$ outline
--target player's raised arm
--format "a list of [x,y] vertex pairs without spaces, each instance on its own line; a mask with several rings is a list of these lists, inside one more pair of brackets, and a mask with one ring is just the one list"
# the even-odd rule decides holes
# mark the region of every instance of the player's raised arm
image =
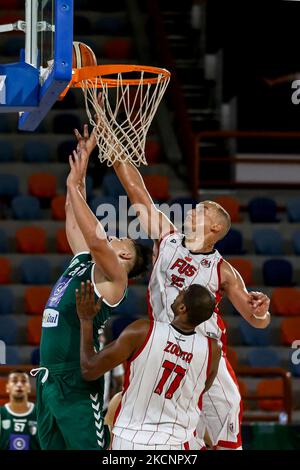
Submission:
[[81,327],[80,344],[80,358],[81,370],[83,378],[88,381],[92,381],[103,375],[106,372],[129,359],[135,353],[145,340],[149,329],[149,320],[137,320],[126,328],[122,333],[117,340],[111,343],[98,353],[95,354],[93,340],[93,320],[97,313],[101,307],[101,300],[95,303],[94,289],[92,284],[88,281],[86,285],[82,282],[80,291],[76,290],[76,301],[77,313],[80,320]]
[[80,155],[74,151],[73,156],[69,156],[70,172],[67,180],[67,184],[69,195],[74,213],[77,223],[83,235],[89,249],[97,266],[103,274],[107,281],[113,282],[116,290],[116,298],[120,298],[127,284],[127,274],[116,253],[110,245],[107,239],[105,231],[101,224],[90,209],[81,193],[80,186],[83,172],[85,171],[86,161],[88,157],[87,153],[82,151]]
[[142,176],[136,167],[131,162],[122,162],[118,161],[113,165],[114,169],[130,200],[136,211],[142,227],[150,238],[158,240],[162,238],[167,234],[175,230],[175,227],[165,214],[158,210],[155,205],[144,183]]
[[[166,234],[174,231],[175,227],[169,219],[160,211],[156,207],[144,183],[142,176],[135,166],[128,162],[116,162],[113,166],[116,173],[120,181],[127,193],[131,203],[134,207],[136,211],[143,229],[148,235],[150,238],[159,240]],[[86,142],[86,151],[90,154],[96,146],[96,142],[94,138],[93,133],[89,136],[86,124],[84,128],[85,130],[83,138],[77,130],[75,130],[75,135],[79,143]],[[99,95],[99,99],[101,102],[101,95]],[[101,118],[94,117],[96,120]]]
[[[67,192],[65,208],[66,214],[66,235],[73,254],[79,253],[80,252],[89,251],[89,248],[81,231],[76,220],[74,213],[68,188],[67,187]],[[86,174],[88,163],[89,156],[95,145],[95,140],[93,134],[89,135],[88,130],[88,126],[86,125],[84,126],[83,137],[76,128],[75,133],[77,140],[77,151],[79,154],[82,150],[87,153],[87,157],[85,166],[82,173],[81,179],[78,183],[78,189],[86,202]]]
[[235,269],[227,262],[223,260],[221,267],[222,288],[227,295],[230,301],[249,324],[256,328],[266,328],[270,322],[270,315],[269,310],[270,300],[266,295],[261,292],[248,292],[241,276],[236,269]]

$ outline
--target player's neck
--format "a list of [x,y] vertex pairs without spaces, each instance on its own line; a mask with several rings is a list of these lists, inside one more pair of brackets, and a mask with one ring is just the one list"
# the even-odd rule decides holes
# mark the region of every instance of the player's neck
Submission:
[[212,241],[208,240],[203,240],[203,238],[199,239],[197,237],[193,238],[188,238],[190,237],[185,236],[185,246],[188,250],[192,252],[209,253],[213,251],[214,249],[214,244]]
[[175,327],[177,329],[185,333],[189,334],[194,332],[194,328],[188,325],[188,327],[181,319],[177,317],[172,321],[171,325]]
[[20,401],[10,400],[8,404],[10,409],[13,413],[19,414],[23,414],[28,412],[30,408],[30,404],[29,404],[27,399],[23,401]]

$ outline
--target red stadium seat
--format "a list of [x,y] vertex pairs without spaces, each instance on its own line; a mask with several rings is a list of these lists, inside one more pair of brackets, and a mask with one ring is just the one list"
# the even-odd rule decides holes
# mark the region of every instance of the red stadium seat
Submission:
[[242,398],[243,402],[243,409],[245,410],[249,410],[250,408],[249,404],[246,400],[249,392],[247,386],[245,382],[239,379],[238,378],[238,383],[240,394]]
[[27,328],[28,338],[28,344],[36,346],[40,344],[41,333],[42,317],[40,316],[36,316],[38,317],[33,317],[28,320]]
[[51,288],[46,286],[34,286],[28,287],[25,291],[25,310],[27,314],[32,315],[41,315],[43,312],[46,303],[49,297],[51,292]]
[[67,239],[66,232],[64,228],[60,229],[59,229],[56,234],[56,248],[58,253],[63,253],[63,254],[67,253],[72,253],[70,246]]
[[119,38],[114,39],[110,39],[106,41],[103,45],[103,57],[111,59],[118,59],[127,60],[132,57],[132,43],[129,39]]
[[0,284],[7,284],[11,282],[11,274],[12,270],[11,263],[9,259],[4,257],[0,257]]
[[241,274],[246,286],[252,285],[256,284],[255,283],[253,279],[253,265],[251,261],[243,258],[230,258],[226,260]]
[[214,198],[214,201],[223,207],[229,214],[232,222],[239,222],[241,221],[240,210],[240,204],[238,200],[234,197],[230,196],[219,196],[221,197]]
[[20,229],[16,233],[16,241],[17,251],[23,253],[28,253],[32,254],[39,253],[46,253],[46,232],[43,228],[35,227],[25,227]]
[[144,178],[144,182],[150,194],[153,199],[163,200],[167,200],[169,197],[169,180],[167,176],[159,175],[145,175]]
[[300,316],[300,289],[292,287],[278,287],[273,290],[272,294],[271,301],[272,314],[277,315],[296,316]]
[[282,344],[286,345],[290,347],[291,345],[294,341],[299,339],[300,325],[300,317],[295,317],[297,318],[287,318],[283,320],[280,326],[280,328]]
[[54,197],[51,202],[52,218],[55,220],[61,220],[61,221],[65,220],[66,216],[65,211],[65,205],[66,199],[65,195],[59,195],[55,197]]
[[[279,396],[284,394],[283,381],[280,379],[267,379],[259,382],[256,390],[258,397],[263,397],[264,395],[271,396]],[[259,406],[262,410],[271,411],[279,411],[284,408],[283,399],[279,398],[273,400],[269,399],[262,399],[258,401]]]
[[30,176],[28,182],[29,189],[29,193],[34,196],[42,198],[53,198],[56,194],[57,180],[56,176],[51,174],[45,173],[38,173]]
[[158,162],[159,162],[161,153],[161,146],[159,142],[156,140],[150,139],[146,141],[145,150],[145,154],[148,164],[154,164]]

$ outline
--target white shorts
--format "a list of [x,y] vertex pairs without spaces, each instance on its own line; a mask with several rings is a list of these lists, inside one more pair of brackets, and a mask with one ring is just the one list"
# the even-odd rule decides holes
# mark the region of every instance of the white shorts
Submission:
[[221,357],[217,375],[210,389],[203,395],[202,410],[202,414],[197,426],[197,435],[200,440],[199,446],[201,446],[206,428],[211,439],[213,445],[230,449],[236,449],[242,446],[241,431],[242,409],[242,402],[235,374],[231,366],[226,357]]
[[[115,435],[112,436],[111,450],[199,450],[199,445],[201,448],[201,440],[197,440],[193,437],[188,443],[184,443],[179,445],[167,445],[169,444],[162,445],[156,444],[158,445],[154,445],[146,446],[148,445],[134,443]],[[203,441],[203,447],[205,447]],[[207,450],[203,448],[202,450]]]

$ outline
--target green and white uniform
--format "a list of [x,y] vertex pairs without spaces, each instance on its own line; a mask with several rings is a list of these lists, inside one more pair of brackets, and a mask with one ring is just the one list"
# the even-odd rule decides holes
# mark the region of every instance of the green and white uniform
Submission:
[[[89,253],[81,253],[74,256],[66,270],[56,283],[47,302],[43,315],[40,351],[41,362],[37,382],[37,407],[38,429],[41,448],[47,450],[51,449],[100,450],[107,447],[107,431],[104,425],[102,410],[103,405],[104,383],[103,376],[94,382],[87,382],[82,379],[80,368],[80,322],[77,315],[76,308],[75,290],[80,288],[81,282],[94,281],[94,271],[95,265]],[[99,333],[110,315],[112,306],[103,299],[102,306],[94,321],[94,350],[99,351]],[[94,283],[96,298],[101,296]]]
[[0,450],[39,450],[40,448],[37,435],[37,428],[36,409],[34,403],[29,403],[29,410],[25,413],[16,413],[11,410],[9,404],[6,404],[0,408]]

